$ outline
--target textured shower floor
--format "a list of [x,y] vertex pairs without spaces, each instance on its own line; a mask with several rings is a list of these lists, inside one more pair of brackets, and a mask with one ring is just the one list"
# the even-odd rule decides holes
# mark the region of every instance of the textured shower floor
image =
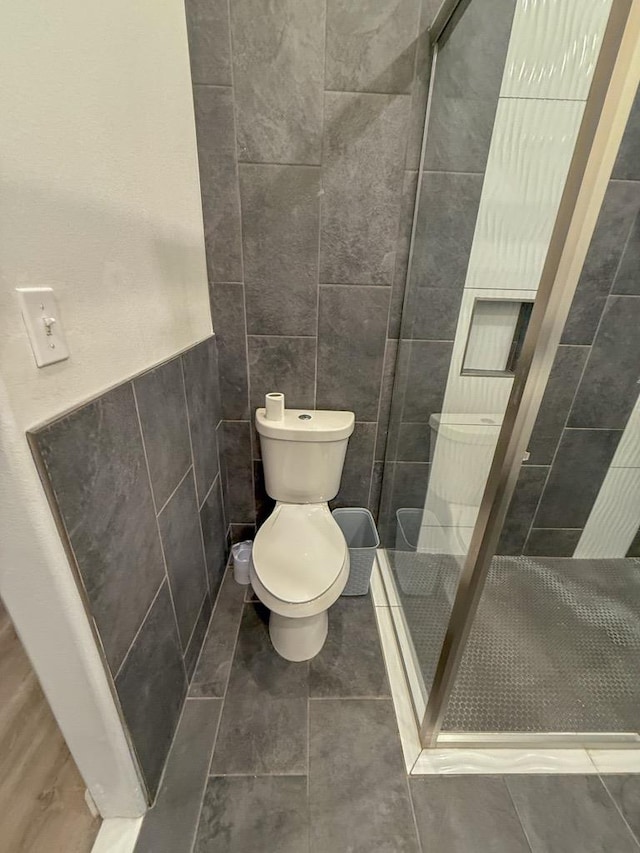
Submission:
[[[627,732],[640,730],[640,561],[631,559],[573,559],[514,557],[495,557],[444,721],[445,731],[524,732]],[[457,584],[459,570],[455,559],[446,556],[389,551],[388,555],[427,688],[431,685]]]

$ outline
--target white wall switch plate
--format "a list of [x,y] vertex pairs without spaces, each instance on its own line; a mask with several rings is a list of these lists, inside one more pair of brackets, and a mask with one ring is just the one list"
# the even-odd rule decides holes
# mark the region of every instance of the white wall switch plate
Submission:
[[56,299],[52,288],[17,288],[23,318],[37,366],[42,367],[69,358],[69,351],[61,323]]

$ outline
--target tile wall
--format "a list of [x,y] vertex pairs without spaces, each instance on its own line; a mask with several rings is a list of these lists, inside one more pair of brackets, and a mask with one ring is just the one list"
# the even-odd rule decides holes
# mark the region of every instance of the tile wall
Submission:
[[266,7],[257,0],[186,0],[213,322],[218,337],[223,421],[220,430],[222,480],[232,539],[251,534],[272,508],[264,490],[259,444],[251,422],[267,391],[284,391],[288,407],[353,409],[357,426],[350,442],[338,504],[377,507],[404,286],[430,66],[427,30],[439,0],[328,0],[327,4],[306,0],[278,0]]
[[153,798],[206,630],[226,561],[226,532],[215,425],[221,422],[216,340],[213,336],[180,355],[115,388],[32,432],[30,439],[39,469],[66,540],[90,616],[93,620],[149,793]]

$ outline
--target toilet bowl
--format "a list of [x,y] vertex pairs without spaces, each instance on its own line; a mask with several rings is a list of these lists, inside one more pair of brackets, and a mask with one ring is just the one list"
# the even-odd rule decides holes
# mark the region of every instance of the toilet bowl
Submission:
[[293,661],[309,660],[321,650],[328,633],[328,610],[341,594],[349,577],[349,551],[342,532],[330,512],[328,502],[338,493],[348,439],[353,431],[355,418],[352,412],[285,410],[283,400],[274,417],[268,417],[268,407],[256,410],[256,428],[260,438],[267,494],[277,501],[274,510],[258,531],[254,543],[250,578],[255,594],[270,610],[269,630],[273,647],[283,658]]

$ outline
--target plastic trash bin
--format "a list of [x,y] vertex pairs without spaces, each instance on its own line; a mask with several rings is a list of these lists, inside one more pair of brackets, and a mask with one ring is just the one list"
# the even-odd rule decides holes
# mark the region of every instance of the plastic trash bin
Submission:
[[234,544],[231,549],[232,553],[234,570],[234,578],[236,582],[242,585],[247,585],[250,581],[250,566],[252,555],[252,550],[253,542],[250,540],[247,540]]
[[423,509],[413,508],[401,508],[396,511],[396,550],[401,551],[416,551],[417,547],[423,513]]
[[350,558],[350,572],[348,581],[342,595],[347,596],[365,595],[368,591],[375,553],[380,543],[374,520],[370,512],[363,508],[342,508],[333,510],[332,514],[344,535],[348,546]]

